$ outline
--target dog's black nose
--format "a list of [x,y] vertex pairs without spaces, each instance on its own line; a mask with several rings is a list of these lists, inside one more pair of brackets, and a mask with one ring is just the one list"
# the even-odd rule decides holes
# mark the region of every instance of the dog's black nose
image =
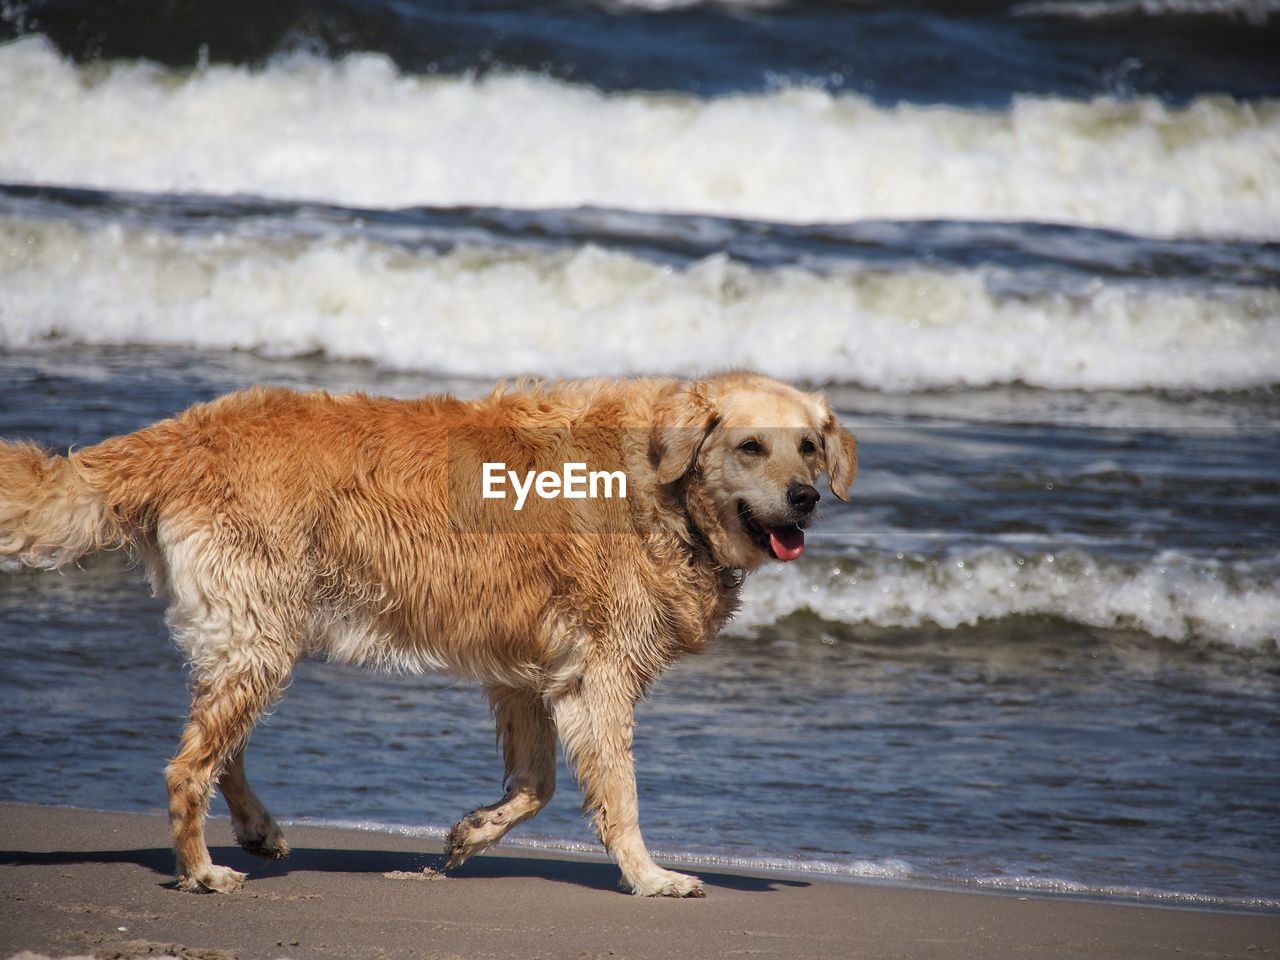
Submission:
[[811,485],[795,482],[789,485],[787,492],[788,503],[798,512],[806,514],[812,512],[820,497],[819,491]]

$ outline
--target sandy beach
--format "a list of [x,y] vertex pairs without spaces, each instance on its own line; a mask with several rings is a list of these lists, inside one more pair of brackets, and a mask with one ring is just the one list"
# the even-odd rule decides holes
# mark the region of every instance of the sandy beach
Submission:
[[164,817],[3,804],[0,808],[0,955],[128,957],[169,955],[206,960],[229,958],[463,957],[470,958],[847,957],[892,958],[1260,957],[1280,955],[1280,917],[1043,897],[898,888],[758,874],[700,871],[707,883],[708,898],[694,901],[644,900],[617,892],[615,867],[605,862],[510,849],[479,857],[446,879],[426,879],[422,868],[438,865],[437,840],[295,825],[289,831],[295,853],[283,863],[263,864],[229,845],[229,823],[215,818],[209,827],[215,860],[251,872],[250,884],[233,896],[187,895],[173,888]]
[[[458,957],[1280,957],[1280,106],[1280,0],[986,0],[970,3],[804,0],[310,0],[237,4],[0,2],[0,182],[0,439],[77,455],[252,386],[386,399],[333,402],[332,410],[399,410],[369,422],[320,415],[304,437],[291,400],[206,433],[173,427],[181,469],[123,443],[92,454],[134,475],[110,523],[56,546],[92,495],[24,494],[28,480],[80,474],[25,452],[0,480],[0,959]],[[472,401],[529,381],[676,379],[698,411],[655,405],[641,445],[658,454],[676,422],[705,426],[677,481],[660,484],[675,542],[649,550],[614,534],[647,515],[648,482],[611,485],[608,531],[499,545],[430,487],[471,445],[429,427],[430,396]],[[249,873],[247,887],[224,898],[177,891],[164,776],[203,676],[230,635],[276,646],[246,767],[295,851],[284,863],[258,862],[236,847],[221,799],[207,835],[216,861]],[[506,717],[489,709],[493,686],[539,687],[549,707],[576,676],[636,695],[634,729],[562,716],[539,740],[537,785],[558,793],[502,846],[441,878],[442,837],[398,834],[392,824],[445,826],[507,790]],[[486,440],[472,490],[509,520],[613,467],[585,455],[602,420],[576,402]],[[644,839],[663,863],[704,877],[707,898],[676,902],[629,898],[583,815],[579,771],[619,772],[621,739],[628,732]],[[829,484],[843,446],[761,443],[794,417],[766,404],[749,418],[706,378],[749,369],[820,397],[858,446],[857,482]],[[742,599],[704,655],[655,664],[703,631],[663,594],[707,561]],[[536,642],[548,623],[565,626],[581,659]],[[198,527],[217,530],[219,564],[181,517],[199,500]],[[256,438],[278,429],[289,454],[258,465]],[[793,480],[816,490],[801,548]],[[521,495],[523,437],[544,474]],[[591,763],[577,743],[591,733],[616,759]],[[699,508],[699,491],[719,485],[718,508]]]

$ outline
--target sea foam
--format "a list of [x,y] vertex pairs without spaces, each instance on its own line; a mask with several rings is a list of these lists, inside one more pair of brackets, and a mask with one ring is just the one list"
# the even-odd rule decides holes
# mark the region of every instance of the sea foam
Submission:
[[714,214],[792,222],[927,218],[1025,220],[1112,227],[1148,235],[1280,237],[1280,104],[1205,97],[1178,108],[1147,98],[1126,101],[1017,98],[1008,109],[979,110],[940,106],[880,106],[862,97],[805,88],[705,100],[684,94],[610,94],[525,73],[472,78],[403,76],[384,55],[359,54],[337,61],[297,54],[258,70],[218,65],[183,74],[140,62],[81,67],[61,57],[46,39],[33,35],[0,48],[0,180],[160,192],[197,192],[320,200],[356,206],[461,205],[568,207],[580,205]]
[[[653,850],[659,860],[701,870],[724,870],[796,877],[820,877],[825,880],[886,883],[906,886],[990,889],[1007,893],[1029,892],[1123,898],[1191,907],[1238,907],[1273,910],[1280,906],[1280,900],[1264,897],[1220,897],[1144,886],[1089,883],[1047,875],[1033,875],[995,866],[984,873],[957,867],[956,862],[911,862],[896,856],[868,859],[851,856],[787,856],[758,852],[679,848]],[[295,825],[326,829],[349,830],[418,838],[443,839],[449,831],[444,825],[410,825],[380,821],[305,818],[284,821],[285,828]],[[505,846],[553,854],[566,853],[577,859],[605,861],[602,846],[556,836],[517,833],[503,840]]]
[[855,384],[892,391],[1014,383],[1065,389],[1226,389],[1271,384],[1280,370],[1280,291],[1259,287],[1223,289],[1092,281],[1073,291],[1002,292],[999,272],[906,270],[892,272],[750,267],[716,254],[681,268],[590,245],[556,250],[457,249],[444,253],[373,242],[347,231],[338,237],[258,236],[251,225],[206,233],[10,216],[0,218],[0,347],[31,349],[52,342],[165,345],[251,350],[278,357],[320,352],[333,359],[369,361],[397,369],[488,379],[527,374],[554,376],[701,373],[712,367],[751,366],[794,380]]
[[1041,17],[1056,17],[1086,20],[1108,20],[1124,18],[1205,18],[1214,17],[1242,20],[1253,25],[1263,25],[1280,12],[1280,3],[1275,0],[1028,0],[1013,6],[1012,13],[1016,16]]
[[995,546],[939,557],[867,553],[857,558],[824,558],[787,566],[771,565],[752,575],[743,591],[744,607],[730,630],[751,630],[772,624],[793,613],[807,611],[834,622],[885,627],[917,627],[930,623],[948,629],[1011,617],[1046,616],[1103,629],[1133,629],[1176,642],[1206,642],[1247,651],[1280,651],[1280,559],[1217,561],[1166,553],[1139,563],[1100,558],[1079,550],[1028,555]]

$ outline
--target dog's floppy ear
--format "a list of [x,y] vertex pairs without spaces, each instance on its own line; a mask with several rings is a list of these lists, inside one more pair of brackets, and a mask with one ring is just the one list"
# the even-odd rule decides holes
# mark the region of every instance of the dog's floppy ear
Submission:
[[840,425],[830,407],[824,400],[826,416],[822,429],[823,446],[830,490],[841,500],[847,502],[849,489],[853,483],[857,473],[857,446],[856,439]]
[[665,485],[675,482],[690,470],[704,441],[715,425],[717,418],[713,401],[708,395],[705,382],[697,381],[679,387],[661,398],[656,406],[650,444],[650,457],[655,467],[659,484]]

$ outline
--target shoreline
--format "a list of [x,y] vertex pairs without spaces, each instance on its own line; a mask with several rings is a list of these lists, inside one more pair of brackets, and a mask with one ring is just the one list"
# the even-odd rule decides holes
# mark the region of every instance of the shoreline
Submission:
[[295,852],[285,862],[259,862],[233,846],[226,818],[210,818],[209,833],[214,860],[250,873],[246,887],[231,896],[184,894],[172,888],[174,863],[163,815],[0,804],[0,960],[28,951],[50,956],[177,956],[214,960],[263,958],[450,957],[743,957],[995,958],[1002,957],[1162,957],[1178,951],[1200,957],[1280,957],[1280,917],[1273,913],[1166,903],[1112,902],[1089,896],[957,889],[694,864],[707,886],[706,900],[650,900],[618,892],[616,867],[604,860],[568,851],[509,846],[480,856],[441,880],[422,871],[440,863],[438,838],[297,823],[285,827]]
[[[1128,886],[1092,887],[1080,882],[1055,878],[933,875],[879,868],[870,862],[866,871],[844,867],[839,862],[792,860],[764,855],[733,856],[695,850],[677,851],[650,846],[650,854],[660,863],[699,875],[705,871],[752,874],[796,881],[860,885],[920,891],[968,893],[997,896],[1032,897],[1224,913],[1269,914],[1280,917],[1280,900],[1266,897],[1242,898]],[[411,825],[373,820],[336,820],[314,817],[277,820],[287,833],[296,827],[403,836],[442,846],[448,834],[448,827]],[[601,844],[556,839],[515,832],[502,840],[500,851],[536,857],[567,859],[606,864],[610,862]],[[227,817],[210,816],[210,823]]]

